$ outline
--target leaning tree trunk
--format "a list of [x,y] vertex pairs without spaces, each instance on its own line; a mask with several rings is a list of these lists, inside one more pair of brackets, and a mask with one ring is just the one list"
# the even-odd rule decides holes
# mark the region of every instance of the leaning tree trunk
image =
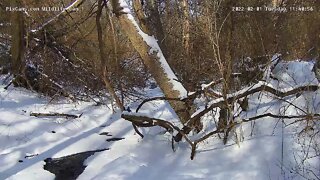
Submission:
[[[140,55],[145,64],[152,75],[167,98],[176,98],[178,99],[186,96],[187,92],[181,83],[177,81],[177,79],[172,70],[165,59],[161,50],[155,38],[144,33],[140,28],[134,19],[128,6],[123,0],[112,0],[113,10],[117,17],[119,21],[120,26],[126,34],[134,47]],[[189,119],[190,115],[187,106],[184,102],[178,101],[168,101],[180,119],[181,122],[184,123]]]
[[155,34],[158,40],[158,43],[165,57],[168,58],[168,54],[166,44],[165,36],[163,28],[163,25],[161,21],[160,15],[158,2],[157,2],[154,0],[150,0],[149,2],[148,0],[147,6],[150,11],[149,23],[150,29],[152,29],[153,34]]
[[133,0],[133,9],[138,19],[139,25],[141,28],[141,30],[147,34],[150,34],[150,28],[148,26],[147,17],[145,15],[142,4],[140,1],[142,0]]
[[147,8],[150,12],[150,15],[147,17],[144,12],[144,10],[142,4],[142,0],[133,0],[133,9],[138,19],[139,25],[142,31],[147,34],[149,35],[151,34],[155,35],[158,40],[158,43],[160,47],[163,54],[164,54],[165,58],[168,58],[167,47],[166,47],[164,31],[163,30],[163,26],[161,20],[158,4],[159,3],[154,0],[147,1]]

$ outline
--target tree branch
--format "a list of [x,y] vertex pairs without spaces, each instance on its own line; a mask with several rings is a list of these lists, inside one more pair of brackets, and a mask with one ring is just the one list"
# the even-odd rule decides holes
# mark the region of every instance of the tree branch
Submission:
[[314,114],[298,115],[287,116],[283,115],[278,115],[270,113],[265,113],[267,114],[263,114],[256,116],[246,119],[242,119],[241,121],[243,122],[247,122],[259,119],[266,117],[269,117],[283,119],[310,119],[314,117],[320,117],[320,114]]
[[161,97],[154,97],[152,98],[143,100],[139,105],[136,110],[136,113],[138,113],[138,112],[143,105],[148,102],[158,100],[174,101],[184,101],[179,98],[175,98]]
[[[298,87],[294,89],[287,91],[283,91],[277,90],[267,85],[263,84],[259,85],[257,85],[252,87],[252,88],[245,91],[241,90],[235,93],[227,95],[227,99],[228,103],[231,103],[237,100],[252,94],[263,91],[268,92],[279,97],[285,97],[304,91],[315,91],[319,89],[320,88],[316,85],[310,85]],[[225,102],[224,98],[220,98],[213,101],[210,106],[201,111],[196,114],[192,115],[192,116],[187,122],[182,130],[183,132],[187,134],[192,130],[191,126],[197,121],[201,119],[201,117],[213,109],[217,107],[222,107],[225,103]],[[181,140],[181,135],[179,139],[176,140]]]
[[[169,132],[172,134],[174,130],[181,134],[190,145],[193,146],[193,144],[191,140],[187,137],[187,135],[176,126],[174,125],[170,122],[160,119],[144,116],[140,115],[128,114],[122,114],[121,117],[126,120],[132,122],[135,126],[144,127],[150,127],[159,126],[164,128]],[[138,134],[141,136],[139,132]]]
[[60,113],[30,113],[30,116],[39,117],[59,117],[70,118],[74,119],[76,118],[80,118],[82,115],[83,114],[77,115],[70,114]]
[[72,3],[62,11],[60,13],[56,15],[52,18],[41,25],[35,29],[31,30],[32,33],[33,31],[33,33],[41,30],[49,24],[57,19],[62,15],[68,14],[68,11],[71,10],[76,7],[80,6],[85,0],[76,0]]

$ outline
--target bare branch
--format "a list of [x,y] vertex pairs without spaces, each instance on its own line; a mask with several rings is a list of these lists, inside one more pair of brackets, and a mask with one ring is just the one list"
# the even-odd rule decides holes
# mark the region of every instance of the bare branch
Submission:
[[135,125],[141,127],[150,127],[159,126],[165,128],[168,132],[173,133],[174,130],[181,134],[190,145],[193,146],[193,144],[191,140],[187,137],[187,135],[176,126],[174,125],[170,122],[160,119],[144,116],[140,115],[128,114],[122,114],[121,117],[131,122]]
[[68,12],[76,7],[80,6],[85,0],[76,0],[72,3],[62,11],[58,14],[56,15],[52,18],[41,25],[35,29],[31,30],[31,32],[36,32],[41,30],[49,24],[56,20],[56,19],[62,15],[64,15],[68,14]]
[[77,115],[70,114],[60,113],[30,113],[30,116],[39,117],[59,117],[70,118],[74,119],[76,118],[80,118],[82,115],[83,114]]
[[223,99],[225,98],[220,98],[213,101],[210,106],[206,108],[202,111],[198,112],[191,117],[187,122],[184,128],[182,129],[187,129],[183,132],[187,134],[193,129],[191,127],[194,122],[199,121],[203,115],[204,115],[213,109],[218,107],[222,107],[225,103],[226,101],[229,103],[233,102],[237,100],[252,94],[263,91],[268,92],[279,97],[285,97],[296,94],[303,91],[315,91],[319,89],[320,88],[316,85],[310,85],[298,87],[294,89],[287,91],[283,91],[277,90],[267,85],[263,84],[259,85],[255,85],[257,86],[252,88],[245,91],[241,90],[235,93],[231,94],[229,94],[227,100]]
[[298,115],[287,116],[283,115],[278,115],[270,113],[265,113],[267,114],[262,114],[257,116],[246,119],[242,119],[241,121],[243,122],[247,122],[259,119],[266,117],[269,117],[283,119],[310,119],[314,117],[320,117],[320,114],[314,114]]
[[136,114],[144,104],[151,101],[159,100],[174,101],[184,101],[179,98],[175,98],[161,97],[154,97],[152,98],[143,100],[137,108],[136,110]]

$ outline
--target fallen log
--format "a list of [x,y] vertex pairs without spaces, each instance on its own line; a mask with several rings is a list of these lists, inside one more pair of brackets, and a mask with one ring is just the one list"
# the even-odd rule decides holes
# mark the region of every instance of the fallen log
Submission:
[[30,116],[39,117],[63,117],[68,119],[69,118],[73,119],[78,118],[80,118],[81,117],[83,113],[82,113],[79,115],[68,114],[62,113],[30,113]]

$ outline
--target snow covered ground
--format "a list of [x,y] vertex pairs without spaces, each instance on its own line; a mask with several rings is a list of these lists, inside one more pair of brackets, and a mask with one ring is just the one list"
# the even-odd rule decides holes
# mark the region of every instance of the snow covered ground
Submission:
[[[227,145],[223,145],[220,139],[215,135],[199,145],[194,160],[190,160],[190,146],[184,142],[177,144],[175,153],[171,148],[171,136],[163,134],[159,128],[151,128],[141,129],[146,138],[141,139],[134,131],[130,123],[120,118],[120,113],[113,113],[109,107],[103,106],[97,106],[93,103],[85,102],[70,102],[66,100],[50,103],[48,99],[26,90],[19,88],[11,88],[4,90],[1,83],[0,92],[0,179],[8,179],[15,180],[22,179],[33,180],[54,179],[55,175],[43,169],[45,158],[55,158],[91,150],[110,148],[110,150],[95,153],[84,162],[88,166],[77,179],[83,180],[94,179],[98,180],[109,179],[139,180],[144,179],[151,180],[177,179],[181,180],[190,179],[235,179],[239,180],[255,179],[259,180],[272,179],[303,179],[302,175],[297,174],[293,169],[296,165],[295,153],[300,147],[297,141],[295,132],[301,128],[297,125],[287,126],[277,119],[268,118],[245,124],[236,130],[243,131],[244,140],[238,146],[235,142],[235,138],[231,137]],[[313,64],[308,62],[293,62],[280,64],[276,75],[281,81],[272,80],[271,84],[282,89],[291,88],[299,85],[314,84],[318,83],[311,71]],[[295,108],[267,93],[257,94],[249,97],[250,110],[240,116],[245,118],[265,112],[282,113],[291,115],[301,113]],[[320,113],[320,103],[319,90],[314,93],[305,93],[298,97],[294,96],[285,99],[312,113]],[[154,117],[175,121],[175,117],[167,104],[160,101],[155,101],[144,106],[142,112],[147,113]],[[30,116],[31,112],[38,113],[49,113],[53,112],[73,114],[78,115],[82,114],[81,118],[71,119],[50,117],[46,118],[41,118]],[[315,168],[315,173],[320,174],[320,160],[318,156],[309,160],[307,165]],[[107,131],[113,137],[126,139],[118,141],[106,141],[109,137],[99,134]],[[205,123],[205,128],[209,129],[211,123],[208,119]]]

